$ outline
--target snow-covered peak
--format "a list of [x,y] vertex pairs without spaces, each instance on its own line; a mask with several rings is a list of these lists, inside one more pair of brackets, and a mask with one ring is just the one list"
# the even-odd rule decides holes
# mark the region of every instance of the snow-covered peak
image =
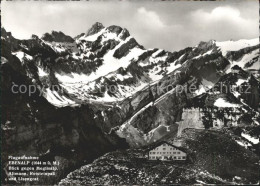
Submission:
[[246,40],[248,39],[242,39],[237,41],[233,41],[231,40],[227,41],[215,42],[216,46],[218,46],[221,50],[224,57],[226,55],[228,51],[237,51],[243,48],[254,46],[258,44],[259,44],[259,38],[254,38],[256,39],[252,39]]
[[[201,86],[195,91],[196,95],[200,95],[208,91],[203,82],[209,81],[212,87],[219,77],[219,75],[212,76],[210,69],[214,68],[215,63],[220,70],[218,71],[222,73],[228,72],[226,69],[228,64],[230,70],[235,64],[243,69],[246,65],[251,68],[255,68],[257,51],[254,46],[252,51],[246,51],[237,59],[229,59],[228,57],[218,58],[219,51],[225,52],[229,50],[238,50],[244,47],[252,46],[258,44],[258,39],[220,42],[212,40],[208,42],[202,42],[193,48],[189,48],[174,52],[170,52],[160,49],[146,49],[137,42],[129,33],[127,29],[115,25],[104,27],[101,23],[97,23],[86,33],[80,34],[74,38],[74,42],[56,41],[67,36],[60,32],[52,32],[49,39],[42,39],[36,37],[29,42],[35,42],[35,45],[28,45],[26,41],[21,44],[22,49],[12,52],[23,64],[23,59],[33,60],[34,58],[40,61],[41,66],[37,66],[39,80],[45,83],[46,79],[50,79],[61,86],[71,97],[65,97],[74,101],[79,100],[83,101],[91,99],[98,101],[100,100],[108,102],[122,100],[146,87],[159,81],[165,81],[167,76],[170,81],[174,81],[179,78],[186,75],[183,72],[195,71],[196,78],[202,78],[202,82],[198,81]],[[55,105],[65,105],[72,104],[60,95],[61,103],[56,104],[55,95],[53,96],[46,90],[47,99],[50,103],[55,102]],[[44,57],[31,55],[25,51],[36,50],[44,51]],[[111,85],[117,88],[112,93],[105,89]],[[45,53],[53,58],[51,61],[45,60]],[[225,101],[220,99],[216,103],[217,106]],[[97,94],[99,90],[105,90],[104,92]],[[238,84],[243,83],[241,79]]]
[[[94,80],[100,78],[98,77],[104,76],[109,73],[115,71],[121,67],[126,68],[131,62],[131,60],[135,58],[144,52],[142,49],[136,48],[131,49],[129,53],[125,56],[120,59],[117,59],[113,56],[115,51],[120,48],[123,44],[127,43],[132,37],[128,37],[125,41],[120,42],[114,49],[107,52],[103,57],[103,64],[94,72],[88,75],[83,75],[79,76],[82,78],[75,78],[72,74],[68,75],[64,75],[56,74],[57,78],[62,82],[77,82],[82,81],[86,83]],[[95,36],[93,35],[91,36],[87,36],[90,37]]]
[[93,42],[93,41],[97,40],[98,36],[100,36],[105,30],[105,28],[102,29],[95,33],[91,35],[86,34],[78,38],[80,39],[77,40],[82,40],[89,41]]
[[124,29],[118,26],[113,25],[108,27],[104,27],[103,24],[101,28],[100,26],[99,29],[97,29],[89,34],[89,32],[86,34],[85,34],[78,38],[78,42],[83,40],[93,42],[98,40],[99,39],[101,40],[101,44],[102,43],[111,39],[112,40],[119,41],[119,42],[126,39],[126,38],[130,36],[129,32],[124,27]]

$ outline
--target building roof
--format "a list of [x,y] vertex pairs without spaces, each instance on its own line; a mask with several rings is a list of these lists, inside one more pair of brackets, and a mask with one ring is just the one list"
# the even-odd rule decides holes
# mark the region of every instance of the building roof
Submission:
[[146,152],[156,148],[157,147],[163,144],[167,144],[171,146],[184,152],[187,153],[187,150],[185,148],[176,146],[166,141],[159,141],[161,142],[156,142],[150,145],[146,150]]

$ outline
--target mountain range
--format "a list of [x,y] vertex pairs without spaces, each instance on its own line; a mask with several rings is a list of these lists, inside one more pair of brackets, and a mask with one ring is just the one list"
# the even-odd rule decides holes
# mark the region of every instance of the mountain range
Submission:
[[[32,35],[31,39],[21,40],[14,38],[11,33],[1,27],[1,54],[2,98],[3,162],[7,163],[7,155],[16,154],[40,155],[44,158],[62,161],[58,176],[50,182],[56,183],[70,172],[82,165],[89,163],[105,153],[120,149],[130,149],[142,148],[160,140],[179,141],[181,146],[189,148],[188,142],[194,135],[188,131],[195,130],[196,136],[205,131],[221,138],[222,132],[229,137],[227,141],[242,148],[238,153],[251,158],[250,165],[246,169],[255,169],[259,159],[256,155],[259,151],[260,96],[259,92],[260,86],[259,39],[219,41],[211,40],[207,42],[201,42],[193,47],[188,47],[179,51],[167,51],[157,48],[147,49],[136,41],[130,34],[128,30],[114,25],[105,28],[101,23],[96,23],[86,32],[74,37],[69,36],[59,31],[53,31],[40,37]],[[239,172],[237,176],[247,183],[255,183],[254,179]],[[221,183],[230,183],[235,175],[223,179]],[[202,166],[212,177],[213,171],[206,166]],[[201,143],[198,136],[195,143]],[[190,183],[196,183],[192,178]],[[133,182],[136,184],[145,182]]]

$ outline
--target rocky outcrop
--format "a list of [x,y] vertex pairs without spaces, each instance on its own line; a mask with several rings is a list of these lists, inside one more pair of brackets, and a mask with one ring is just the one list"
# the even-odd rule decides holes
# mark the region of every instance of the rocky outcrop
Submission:
[[116,46],[117,44],[118,46],[119,42],[111,39],[109,40],[108,40],[101,44],[100,42],[92,43],[92,50],[95,51],[98,58],[102,58],[109,50],[113,50]]
[[125,56],[129,53],[131,49],[135,47],[139,47],[144,48],[138,44],[134,38],[131,38],[131,39],[118,48],[114,53],[113,57],[114,55],[114,57],[119,59]]
[[73,38],[76,40],[85,35],[85,33],[82,33],[80,34]]
[[124,40],[128,37],[130,36],[129,31],[128,30],[124,28],[121,32],[120,35],[119,35],[122,40]]
[[242,92],[245,92],[241,94],[241,98],[244,99],[245,103],[246,103],[252,107],[253,109],[257,110],[259,106],[260,100],[260,94],[259,89],[260,85],[259,81],[256,80],[254,76],[251,75],[248,81],[248,84],[244,84],[242,88]]
[[114,33],[116,33],[120,38],[120,39],[124,40],[128,37],[130,36],[130,35],[127,29],[124,29],[118,26],[114,25],[107,27],[106,29],[111,32]]
[[50,42],[66,42],[70,43],[74,42],[74,39],[71,37],[67,35],[66,35],[62,32],[53,31],[49,34],[50,33],[45,33],[42,37],[43,40]]
[[123,29],[121,27],[114,25],[110,25],[112,26],[107,27],[107,31],[108,30],[113,33],[116,33],[117,35],[121,33]]
[[89,36],[94,34],[98,32],[105,27],[101,24],[102,23],[97,22],[93,25],[92,26],[87,32],[86,35]]

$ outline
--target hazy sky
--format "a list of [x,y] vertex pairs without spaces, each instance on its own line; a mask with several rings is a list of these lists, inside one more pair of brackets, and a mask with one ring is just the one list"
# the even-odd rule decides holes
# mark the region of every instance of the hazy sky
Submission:
[[259,34],[258,24],[259,18],[259,4],[257,0],[227,0],[225,1],[205,2],[179,1],[111,1],[107,2],[103,1],[84,1],[76,2],[69,1],[65,2],[41,1],[5,1],[1,3],[2,19],[2,25],[16,37],[22,39],[29,38],[33,34],[40,36],[44,33],[53,30],[62,31],[66,34],[74,37],[79,34],[86,31],[96,22],[101,22],[104,26],[117,25],[128,29],[131,35],[141,44],[148,48],[162,48],[171,51],[181,49],[188,46],[194,46],[201,41],[207,41],[211,39],[222,41],[231,39],[235,40],[256,38]]

